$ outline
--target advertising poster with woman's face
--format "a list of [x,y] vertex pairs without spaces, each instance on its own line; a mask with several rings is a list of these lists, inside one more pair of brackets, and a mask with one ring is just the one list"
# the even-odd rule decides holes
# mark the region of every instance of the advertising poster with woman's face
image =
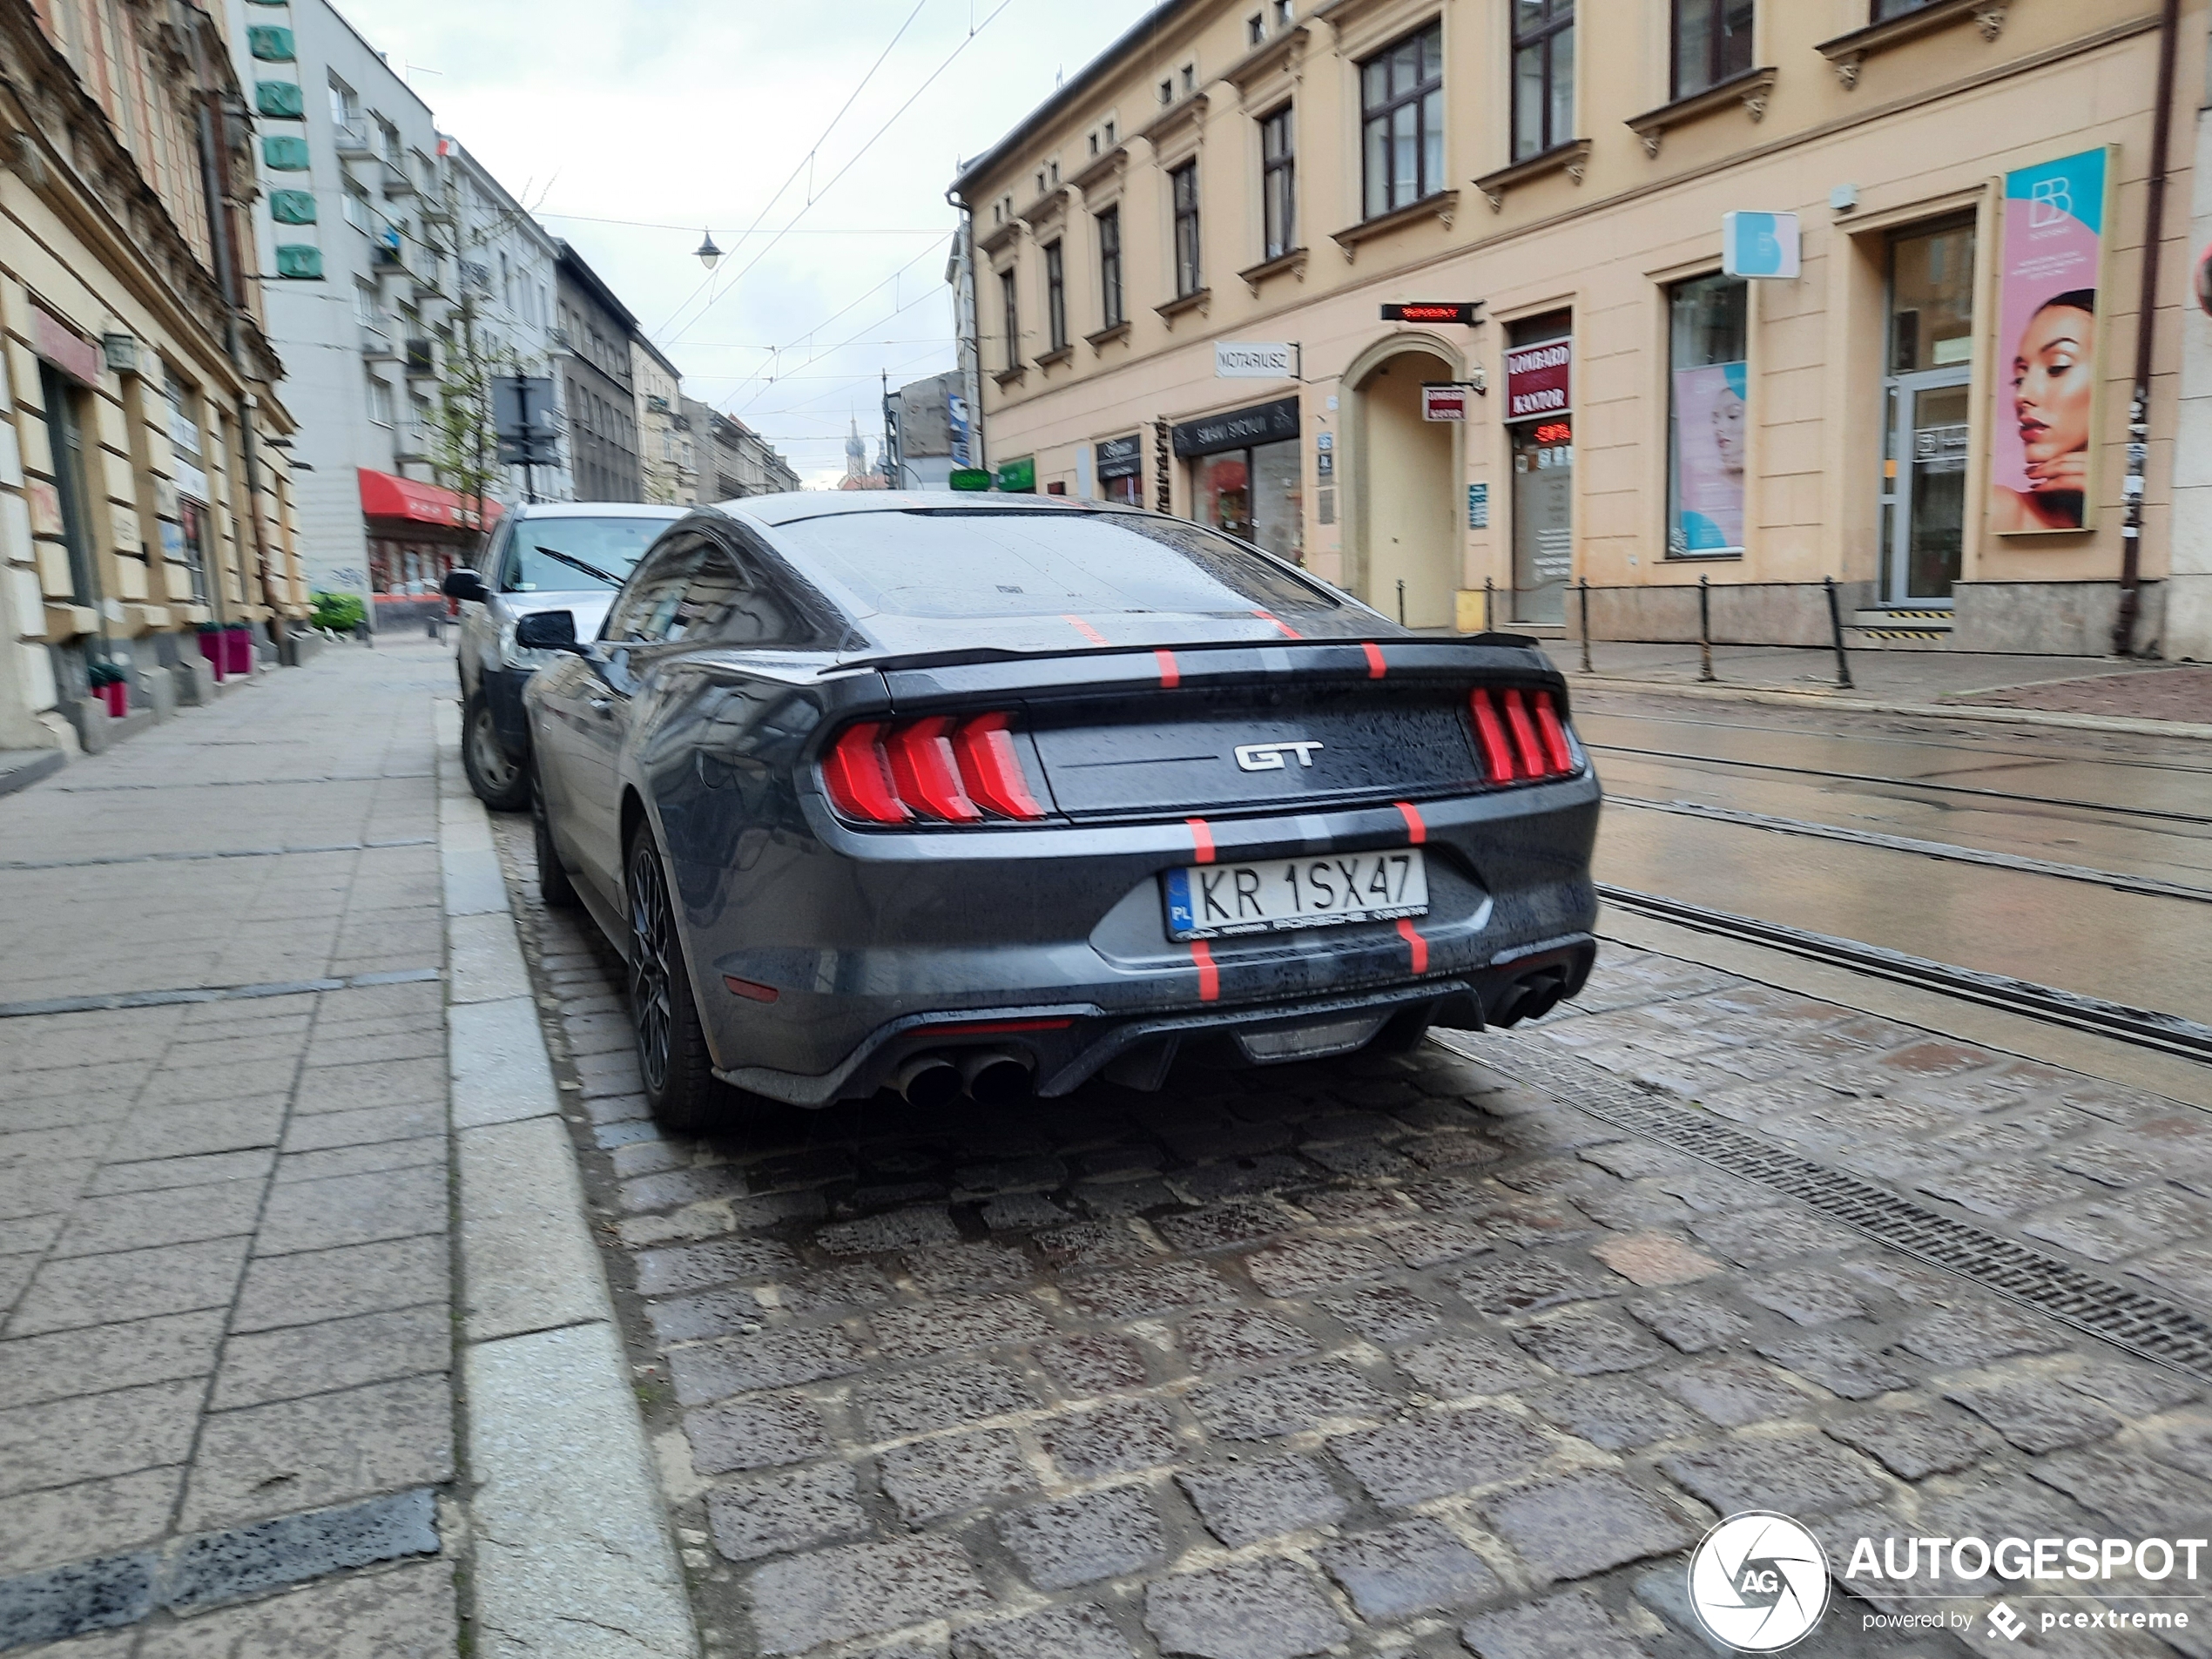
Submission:
[[1995,389],[1990,523],[1999,535],[2073,531],[2087,528],[2098,356],[2098,293],[2108,157],[2101,148],[2007,173],[2000,287],[1998,373]]
[[1692,555],[1743,549],[1745,494],[1746,363],[1737,361],[1677,369],[1674,374],[1677,520],[1675,529],[1676,553]]

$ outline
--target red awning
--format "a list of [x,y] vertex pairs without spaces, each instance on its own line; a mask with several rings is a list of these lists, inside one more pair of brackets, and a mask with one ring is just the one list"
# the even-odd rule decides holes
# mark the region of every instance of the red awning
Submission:
[[[358,469],[362,512],[368,518],[410,522],[450,529],[473,529],[479,527],[472,500],[446,488],[366,469]],[[484,502],[486,522],[496,523],[502,510],[498,502],[489,500]]]

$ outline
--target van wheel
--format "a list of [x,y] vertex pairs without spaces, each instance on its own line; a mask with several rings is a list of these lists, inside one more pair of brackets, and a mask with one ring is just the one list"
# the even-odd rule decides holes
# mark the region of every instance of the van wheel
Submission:
[[473,791],[489,810],[509,813],[522,811],[529,805],[530,784],[528,768],[508,754],[500,738],[487,698],[481,686],[463,702],[462,745],[464,771]]
[[670,1131],[689,1135],[702,1134],[721,1116],[723,1087],[716,1078],[695,1003],[660,854],[650,829],[641,825],[633,833],[625,861],[631,934],[628,987],[644,1096],[654,1120]]

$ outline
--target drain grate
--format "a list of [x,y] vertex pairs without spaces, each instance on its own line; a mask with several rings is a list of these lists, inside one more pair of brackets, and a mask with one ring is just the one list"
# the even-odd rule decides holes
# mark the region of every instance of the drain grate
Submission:
[[1777,1149],[1708,1115],[1666,1102],[1578,1057],[1560,1052],[1541,1039],[1454,1031],[1431,1035],[1441,1047],[1543,1089],[1602,1122],[1675,1148],[1727,1172],[1798,1200],[1833,1220],[2085,1332],[2202,1381],[2212,1382],[2212,1322],[2178,1304],[2098,1278],[2042,1251],[1919,1205],[1866,1180]]

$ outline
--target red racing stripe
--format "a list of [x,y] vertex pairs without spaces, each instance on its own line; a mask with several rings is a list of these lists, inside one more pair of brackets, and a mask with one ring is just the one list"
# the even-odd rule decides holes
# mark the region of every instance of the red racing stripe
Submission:
[[1297,631],[1271,613],[1262,610],[1254,610],[1254,615],[1270,623],[1283,635],[1292,639],[1300,639],[1304,637]]
[[1063,615],[1063,619],[1085,637],[1090,643],[1103,646],[1108,644],[1109,641],[1087,622],[1077,617],[1071,615]]
[[1216,853],[1215,843],[1208,824],[1203,819],[1193,818],[1185,819],[1194,839],[1195,854],[1198,864],[1210,865],[1215,861]]
[[1426,834],[1425,821],[1417,808],[1410,803],[1399,802],[1394,805],[1406,820],[1411,844],[1418,846],[1426,843]]
[[1385,678],[1386,671],[1386,661],[1379,646],[1371,641],[1363,646],[1369,666],[1369,678],[1379,680]]
[[1176,689],[1180,684],[1179,666],[1173,651],[1164,649],[1157,649],[1154,653],[1160,668],[1162,689]]
[[1428,946],[1425,939],[1418,933],[1410,919],[1400,919],[1397,923],[1398,931],[1409,945],[1412,971],[1417,974],[1426,974],[1428,965]]
[[1202,1002],[1219,1000],[1219,974],[1212,958],[1208,942],[1201,939],[1190,941],[1190,952],[1199,976],[1199,994]]

